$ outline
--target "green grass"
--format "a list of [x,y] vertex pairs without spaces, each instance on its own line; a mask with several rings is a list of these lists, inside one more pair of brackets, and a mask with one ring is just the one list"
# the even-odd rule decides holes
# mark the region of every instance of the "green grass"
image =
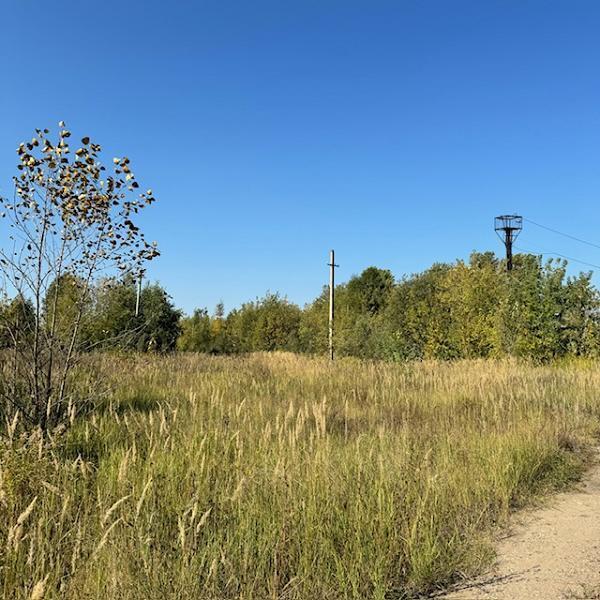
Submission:
[[195,356],[95,358],[114,392],[104,405],[48,444],[37,436],[4,442],[0,454],[0,590],[5,598],[29,598],[36,584],[45,580],[45,598],[206,599],[400,599],[431,591],[463,574],[476,573],[494,558],[490,532],[505,523],[509,512],[577,479],[585,462],[585,449],[598,433],[600,364],[585,362],[540,367],[512,361],[425,362],[400,365],[343,360],[336,363],[284,354],[263,355],[233,358]]

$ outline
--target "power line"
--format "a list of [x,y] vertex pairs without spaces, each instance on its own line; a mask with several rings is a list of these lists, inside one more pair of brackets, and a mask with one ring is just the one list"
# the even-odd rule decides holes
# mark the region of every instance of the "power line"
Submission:
[[[538,223],[530,219],[523,217],[523,220],[533,225],[554,233],[568,238],[593,247],[600,249],[600,245],[577,237]],[[581,260],[576,262],[582,262]],[[549,253],[552,254],[557,254],[555,253]]]
[[546,251],[541,251],[529,250],[515,245],[515,248],[523,252],[531,254],[539,254],[553,255],[574,262],[581,264],[598,269],[600,269],[600,265],[598,265],[584,261],[568,256],[556,252]]

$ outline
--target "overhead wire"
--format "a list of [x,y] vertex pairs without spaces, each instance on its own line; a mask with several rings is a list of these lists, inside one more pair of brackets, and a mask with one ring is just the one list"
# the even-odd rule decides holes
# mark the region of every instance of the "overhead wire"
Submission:
[[[600,245],[570,234],[561,231],[537,222],[524,216],[522,220],[542,229],[549,231],[556,234],[587,245],[595,248],[600,249]],[[537,251],[524,249],[515,245],[515,248],[524,252],[539,254],[553,255],[564,259],[597,269],[600,269],[600,266],[593,263],[565,255],[564,254],[552,251]]]
[[526,249],[522,247],[515,245],[514,247],[519,250],[531,254],[546,255],[550,255],[557,256],[564,259],[581,264],[598,269],[600,269],[600,265],[599,265],[568,256],[563,254],[551,251],[531,250]]
[[562,232],[558,230],[536,222],[530,219],[523,217],[524,221],[533,225],[554,233],[568,238],[590,246],[595,248],[600,249],[600,245],[566,233]]

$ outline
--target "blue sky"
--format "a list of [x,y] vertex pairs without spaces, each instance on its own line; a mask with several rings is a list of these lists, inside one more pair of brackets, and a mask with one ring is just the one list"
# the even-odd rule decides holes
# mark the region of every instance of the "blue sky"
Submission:
[[[327,279],[328,249],[336,248],[341,281],[371,265],[389,268],[398,276],[425,269],[434,262],[466,258],[473,249],[503,251],[492,229],[495,214],[517,211],[535,221],[600,244],[600,2],[580,0],[366,1],[303,0],[179,2],[144,0],[79,2],[60,0],[5,0],[0,6],[0,194],[9,194],[16,163],[15,146],[37,127],[53,126],[63,118],[77,137],[88,135],[103,145],[109,156],[129,155],[141,185],[152,188],[159,200],[142,220],[149,238],[157,240],[163,255],[150,269],[150,277],[161,282],[185,311],[223,301],[227,310],[270,289],[302,304],[316,296]],[[527,224],[520,241],[523,248],[558,252],[600,265],[600,251]]]

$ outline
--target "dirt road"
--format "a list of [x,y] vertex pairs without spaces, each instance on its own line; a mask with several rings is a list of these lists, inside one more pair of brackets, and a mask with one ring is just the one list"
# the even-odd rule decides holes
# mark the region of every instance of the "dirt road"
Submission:
[[520,516],[508,536],[501,541],[498,548],[498,559],[495,568],[486,576],[441,597],[448,600],[551,600],[567,598],[600,598],[600,465],[595,465],[588,473],[583,484],[574,491],[560,494],[550,500],[548,507]]

